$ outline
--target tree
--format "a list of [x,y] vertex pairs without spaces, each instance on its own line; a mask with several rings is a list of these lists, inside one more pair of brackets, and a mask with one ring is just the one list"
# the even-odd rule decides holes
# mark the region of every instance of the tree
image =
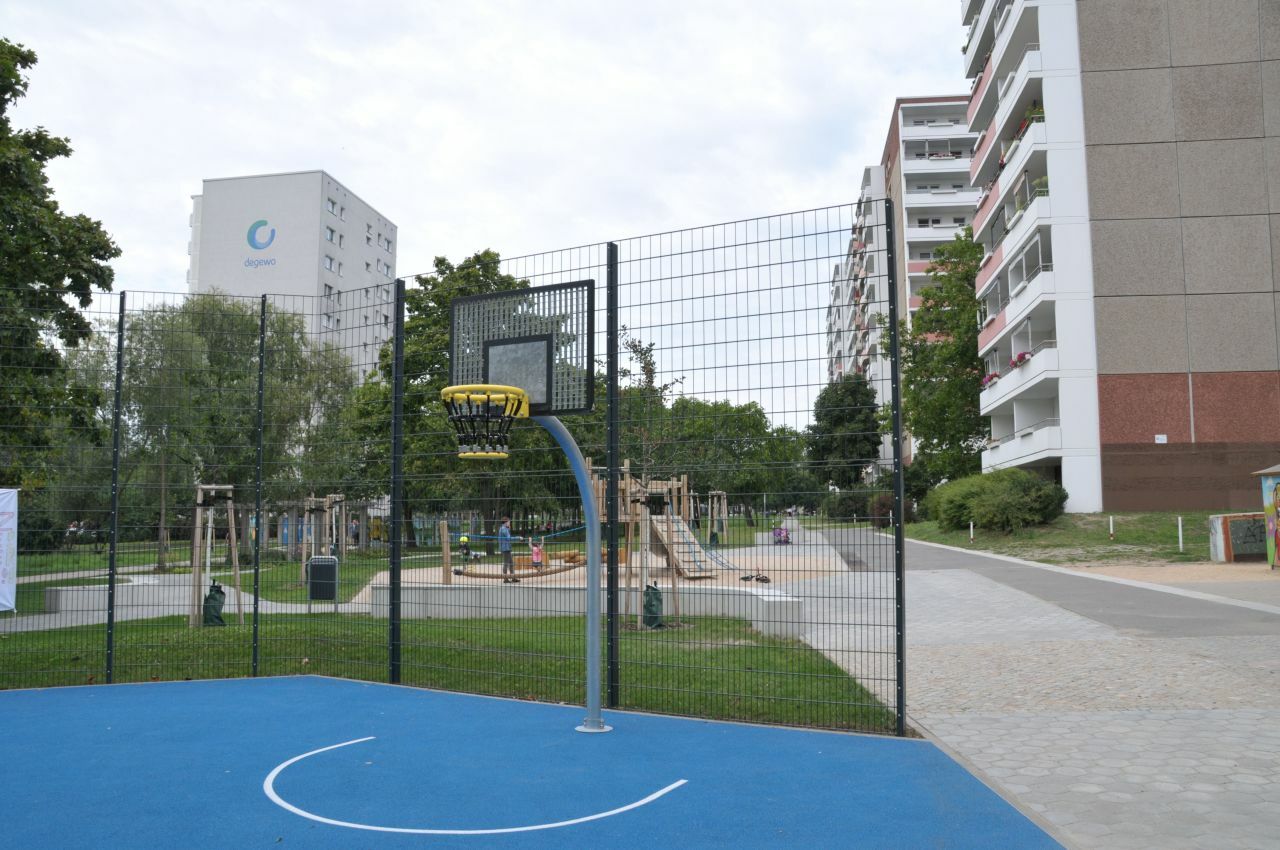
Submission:
[[908,327],[905,321],[900,324],[900,365],[903,426],[915,440],[915,459],[912,465],[922,464],[931,485],[944,480],[953,480],[980,471],[981,446],[988,432],[979,404],[982,363],[978,353],[976,277],[983,254],[982,245],[973,241],[971,228],[966,227],[953,241],[938,248],[928,269],[934,284],[921,293],[921,303]]
[[41,479],[40,467],[51,445],[51,437],[61,421],[88,429],[94,418],[97,392],[68,380],[62,348],[74,348],[93,332],[82,310],[90,305],[96,291],[109,292],[114,273],[107,263],[121,253],[99,223],[83,215],[65,215],[55,200],[45,172],[47,162],[71,154],[69,140],[50,135],[45,129],[14,130],[8,113],[27,90],[26,70],[37,64],[35,52],[0,38],[0,367],[6,379],[0,383],[0,405],[6,422],[0,433],[0,484],[38,486]]
[[819,481],[830,482],[843,489],[854,487],[861,479],[864,467],[877,461],[882,438],[875,390],[863,375],[853,372],[828,385],[819,393],[814,406],[814,421],[808,428],[810,468]]

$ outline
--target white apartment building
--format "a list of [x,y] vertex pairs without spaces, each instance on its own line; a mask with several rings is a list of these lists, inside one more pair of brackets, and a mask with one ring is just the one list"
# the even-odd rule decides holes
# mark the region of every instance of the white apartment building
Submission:
[[983,471],[1014,466],[1041,469],[1069,492],[1069,512],[1101,511],[1102,492],[1093,279],[1079,45],[1074,0],[976,0],[963,5],[964,20],[970,27],[965,56],[966,75],[974,80],[966,118],[978,137],[970,165],[970,179],[981,190],[974,218],[974,238],[987,249],[976,281],[981,307],[979,349],[985,365],[980,402],[982,415],[990,417],[991,437],[982,458]]
[[[893,244],[899,315],[908,318],[920,302],[920,292],[931,283],[926,271],[938,246],[952,240],[960,229],[971,223],[977,194],[970,184],[969,165],[975,136],[967,129],[964,96],[899,98],[895,103],[881,164],[864,168],[855,222],[846,256],[833,272],[828,320],[828,381],[853,371],[865,375],[883,406],[892,402],[889,365],[881,356],[882,330],[888,311],[888,253],[884,198],[894,203]],[[881,459],[891,458],[891,447],[886,439]],[[903,452],[910,458],[912,445],[908,436]]]
[[357,364],[368,364],[392,332],[397,229],[393,223],[324,171],[301,172],[203,180],[203,193],[192,198],[189,286],[191,293],[219,292],[235,296],[268,296],[280,308],[308,316],[308,333],[330,337]]
[[968,29],[964,72],[975,81],[967,118],[982,135],[972,167],[973,182],[985,189],[974,230],[990,252],[977,281],[986,304],[981,344],[991,379],[982,392],[982,411],[991,418],[992,441],[983,457],[984,469],[1019,465],[1051,473],[1069,490],[1068,510],[1257,509],[1255,470],[1273,465],[1280,450],[1275,424],[1280,417],[1280,260],[1280,147],[1280,73],[1280,7],[1269,0],[962,0],[961,17]]
[[954,239],[956,233],[971,223],[978,195],[971,182],[970,167],[976,134],[969,130],[966,113],[967,96],[945,96],[937,97],[900,98],[896,103],[882,163],[886,171],[886,190],[898,209],[897,245],[899,293],[909,315],[919,306],[921,291],[932,283],[927,270],[938,247]]

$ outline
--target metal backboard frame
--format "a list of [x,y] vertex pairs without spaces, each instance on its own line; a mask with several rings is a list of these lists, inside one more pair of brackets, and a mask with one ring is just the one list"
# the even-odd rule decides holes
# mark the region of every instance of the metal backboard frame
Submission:
[[518,387],[529,393],[531,414],[541,416],[590,412],[594,403],[594,280],[578,281],[457,298],[451,304],[450,385],[495,384]]

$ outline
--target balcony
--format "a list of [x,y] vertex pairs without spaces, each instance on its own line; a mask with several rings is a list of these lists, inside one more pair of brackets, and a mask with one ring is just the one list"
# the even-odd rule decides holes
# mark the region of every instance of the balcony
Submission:
[[1006,364],[999,373],[999,378],[988,383],[980,392],[980,409],[983,415],[989,415],[993,409],[1049,379],[1058,378],[1059,360],[1055,340],[1045,340],[1027,352],[1019,352],[1013,356],[1026,355],[1019,365]]
[[993,118],[976,145],[970,165],[970,183],[979,186],[998,176],[1015,154],[1017,145],[1030,126],[1045,121],[1045,112],[1042,105],[1043,85],[1040,79],[1039,50],[1027,54],[1019,71],[1021,77],[1012,81]]
[[901,127],[901,137],[903,141],[908,141],[920,139],[945,139],[968,132],[968,125],[958,120],[936,119],[928,119],[924,124],[903,123]]
[[1031,270],[1030,276],[1010,294],[1006,294],[1003,287],[989,294],[985,306],[988,315],[980,321],[981,327],[979,334],[979,353],[985,355],[1012,330],[1023,326],[1035,308],[1056,297],[1056,284],[1051,265]]
[[972,19],[976,17],[984,4],[985,0],[961,0],[961,19],[962,24],[967,25],[971,23]]
[[982,456],[982,465],[984,470],[1022,464],[1059,455],[1062,449],[1062,436],[1059,418],[1054,417],[1044,419],[1015,432],[990,440]]
[[908,188],[904,194],[904,206],[912,208],[929,207],[959,207],[967,210],[972,209],[977,202],[979,195],[977,190],[967,187],[963,189],[945,188],[930,189],[920,188]]
[[990,87],[991,80],[994,73],[992,62],[989,56],[985,65],[979,75],[974,81],[966,114],[969,128],[973,127],[981,110],[985,96]]
[[[966,173],[970,171],[971,161],[969,156],[962,152],[958,154],[938,154],[920,158],[914,157],[908,158],[904,156],[902,163],[903,174]],[[965,143],[966,149],[969,143]]]
[[905,231],[905,238],[908,243],[929,242],[941,243],[951,241],[965,225],[949,224],[939,224],[926,227],[908,226]]
[[932,264],[933,260],[908,260],[907,265],[907,270],[909,275],[917,275],[928,274],[928,269]]

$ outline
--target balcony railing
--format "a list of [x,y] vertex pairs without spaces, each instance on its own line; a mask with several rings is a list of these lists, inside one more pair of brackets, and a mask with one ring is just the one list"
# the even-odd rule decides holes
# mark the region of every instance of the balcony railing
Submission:
[[[998,376],[1002,378],[1030,363],[1039,352],[1049,349],[1056,349],[1056,340],[1045,340],[1028,350],[1014,354],[1010,362],[998,370]],[[1021,359],[1020,355],[1027,355]]]

